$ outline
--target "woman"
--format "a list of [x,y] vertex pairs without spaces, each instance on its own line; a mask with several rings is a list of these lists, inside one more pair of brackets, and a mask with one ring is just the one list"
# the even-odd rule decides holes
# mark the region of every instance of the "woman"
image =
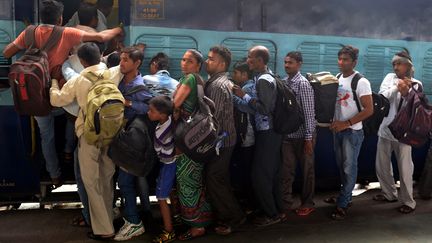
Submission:
[[[178,196],[181,208],[181,216],[184,222],[191,227],[187,232],[179,236],[179,240],[186,240],[201,236],[205,234],[205,227],[211,223],[211,211],[210,204],[206,201],[203,183],[203,164],[193,161],[180,151],[177,160],[177,169],[176,173],[177,179],[177,188]],[[194,73],[199,73],[204,60],[202,54],[195,50],[191,49],[185,52],[181,62],[181,68],[184,75],[180,80],[174,95],[174,119],[178,121],[182,117],[187,117],[195,110],[198,104],[197,87],[198,80],[195,79]]]

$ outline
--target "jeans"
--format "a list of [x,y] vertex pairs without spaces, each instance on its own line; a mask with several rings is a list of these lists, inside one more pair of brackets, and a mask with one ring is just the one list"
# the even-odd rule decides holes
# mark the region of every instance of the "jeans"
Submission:
[[54,117],[63,114],[64,110],[59,108],[57,109],[53,109],[49,115],[45,116],[35,116],[35,121],[36,119],[39,129],[40,133],[41,141],[42,152],[45,160],[46,168],[51,178],[57,178],[61,176],[61,170],[59,165],[59,161],[57,156],[55,138],[55,134]]
[[79,196],[83,206],[82,213],[82,215],[88,225],[90,225],[90,216],[89,209],[87,192],[86,192],[84,184],[82,180],[79,163],[78,156],[78,146],[75,150],[74,155],[74,168],[75,178],[77,185],[77,192]]
[[67,119],[66,123],[65,134],[65,143],[64,152],[66,153],[70,153],[74,152],[76,145],[76,140],[75,131],[74,122],[68,119]]
[[136,200],[136,195],[135,182],[136,176],[132,175],[120,168],[118,178],[118,183],[120,190],[121,194],[125,201],[125,205],[123,215],[125,219],[133,224],[139,224],[140,220],[137,209]]
[[136,177],[136,186],[140,200],[141,204],[141,207],[144,211],[152,213],[151,212],[151,207],[149,197],[149,188],[148,184],[147,179],[146,177]]
[[346,208],[352,199],[352,190],[354,189],[357,178],[357,174],[358,170],[357,166],[357,162],[364,136],[363,130],[356,130],[348,129],[334,134],[334,149],[336,157],[336,161],[338,166],[341,179],[341,187],[339,196],[337,200],[337,206],[342,208]]

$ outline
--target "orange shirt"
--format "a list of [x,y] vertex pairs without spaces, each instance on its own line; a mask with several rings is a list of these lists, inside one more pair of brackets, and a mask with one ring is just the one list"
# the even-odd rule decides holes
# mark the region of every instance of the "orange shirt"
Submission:
[[[67,27],[65,27],[61,37],[57,45],[56,45],[47,53],[49,62],[50,72],[51,72],[53,68],[59,65],[62,65],[69,55],[70,50],[75,46],[81,43],[84,32],[78,29]],[[39,25],[35,31],[35,45],[39,48],[46,43],[53,29],[53,25]],[[25,31],[23,31],[13,42],[15,46],[22,50],[28,48],[25,44]]]

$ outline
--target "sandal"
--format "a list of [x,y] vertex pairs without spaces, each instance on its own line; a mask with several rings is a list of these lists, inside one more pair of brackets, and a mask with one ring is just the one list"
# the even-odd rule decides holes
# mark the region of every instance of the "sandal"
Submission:
[[412,208],[406,205],[404,205],[400,207],[399,206],[398,211],[401,213],[408,214],[413,212],[415,209],[416,208]]
[[337,220],[341,220],[345,219],[347,214],[347,210],[346,208],[336,207],[335,211],[331,214],[332,219]]
[[331,204],[336,204],[337,200],[337,197],[335,196],[331,196],[331,197],[324,199],[324,202]]
[[300,207],[295,210],[296,214],[300,216],[307,216],[311,213],[315,211],[315,208],[313,207]]
[[227,235],[231,233],[232,233],[232,229],[229,225],[223,224],[219,224],[218,226],[214,228],[215,232],[220,235]]
[[152,241],[154,243],[165,243],[173,241],[177,238],[176,237],[174,230],[170,232],[165,231],[167,230],[162,230],[162,232],[159,236],[155,237]]
[[76,217],[72,220],[71,225],[77,227],[88,227],[90,226],[85,220],[83,216],[78,216]]
[[386,198],[383,194],[379,194],[375,195],[372,199],[375,201],[386,202],[392,203],[393,202],[397,202],[397,199],[390,200]]
[[181,241],[185,241],[197,238],[203,236],[205,233],[205,229],[201,229],[197,230],[200,232],[196,235],[193,235],[192,230],[193,229],[190,229],[188,230],[184,233],[183,234],[178,236],[177,239]]

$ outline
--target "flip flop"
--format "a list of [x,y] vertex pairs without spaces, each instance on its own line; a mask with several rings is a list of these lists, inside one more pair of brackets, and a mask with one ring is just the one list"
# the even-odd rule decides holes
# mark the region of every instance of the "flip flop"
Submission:
[[184,233],[180,235],[179,235],[177,239],[181,241],[185,241],[197,238],[203,236],[205,233],[205,229],[200,230],[198,231],[202,231],[199,234],[194,236],[192,233],[191,229],[188,230]]
[[76,217],[72,220],[71,225],[77,227],[88,227],[91,225],[87,224],[87,223],[83,217],[84,216],[78,216]]
[[307,216],[311,213],[315,211],[315,208],[313,207],[301,207],[303,208],[299,208],[295,210],[296,214],[300,216]]
[[415,209],[416,208],[412,208],[406,205],[402,205],[402,206],[398,208],[398,211],[401,213],[407,214],[412,213]]
[[374,201],[387,202],[391,203],[393,202],[397,202],[398,200],[396,199],[390,200],[386,198],[383,194],[378,194],[374,196],[373,199]]

